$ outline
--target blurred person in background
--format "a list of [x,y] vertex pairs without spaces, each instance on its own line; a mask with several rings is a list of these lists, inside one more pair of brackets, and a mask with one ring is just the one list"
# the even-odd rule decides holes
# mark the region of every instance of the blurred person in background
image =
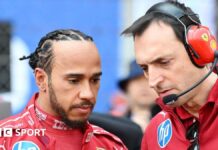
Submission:
[[153,89],[149,87],[148,82],[144,76],[143,71],[140,67],[136,62],[135,60],[134,60],[130,62],[129,67],[129,71],[128,75],[124,78],[120,80],[119,79],[118,85],[125,95],[128,107],[124,116],[130,119],[141,127],[142,131],[144,131],[150,121],[150,120],[156,113],[160,111],[160,107],[155,104],[155,101],[158,97],[157,93]]
[[[95,105],[98,92],[100,85],[100,79],[102,74],[101,69],[101,63],[99,53],[91,37],[77,30],[56,30],[45,35],[39,42],[38,46],[34,52],[28,56],[20,59],[29,59],[29,66],[33,69],[36,83],[39,89],[38,93],[34,94],[29,103],[23,112],[0,121],[1,136],[0,137],[0,149],[15,150],[21,149],[48,150],[90,150],[94,149],[99,150],[114,149],[119,150],[123,150],[127,149],[119,138],[99,127],[90,124],[87,120]],[[20,130],[25,131],[31,130],[35,134],[31,136],[26,132],[21,135]],[[8,138],[5,129],[11,129],[12,133]]]
[[[163,111],[159,113],[152,119],[145,132],[142,143],[142,150],[200,150],[216,150],[218,141],[218,132],[217,128],[218,124],[218,84],[217,75],[213,72],[218,60],[218,56],[217,45],[214,37],[211,33],[208,27],[202,26],[199,17],[192,9],[177,1],[164,1],[151,6],[145,14],[137,20],[128,28],[122,34],[129,34],[133,36],[134,40],[135,53],[137,62],[142,68],[150,86],[157,92],[160,97],[157,102],[161,107]],[[211,68],[210,63],[213,64]]]

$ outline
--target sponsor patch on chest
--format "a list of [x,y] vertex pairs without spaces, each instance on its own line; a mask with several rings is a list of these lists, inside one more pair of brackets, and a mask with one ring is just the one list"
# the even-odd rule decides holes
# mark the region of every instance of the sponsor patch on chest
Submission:
[[36,145],[38,144],[33,143],[35,142],[29,141],[19,141],[17,142],[13,145],[13,146],[12,150],[40,150],[40,148]]
[[172,134],[172,124],[170,119],[168,119],[164,121],[158,126],[157,135],[158,135],[157,138],[159,146],[162,148],[166,147],[166,146],[169,142],[171,140]]

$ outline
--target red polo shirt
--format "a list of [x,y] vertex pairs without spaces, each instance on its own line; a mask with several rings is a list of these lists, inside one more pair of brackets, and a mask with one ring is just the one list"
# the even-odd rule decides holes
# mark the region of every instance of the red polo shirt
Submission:
[[[194,117],[191,115],[181,107],[173,110],[167,106],[163,104],[162,99],[159,99],[158,102],[161,106],[163,110],[152,119],[149,125],[146,129],[142,142],[142,150],[161,150],[159,149],[168,150],[185,150],[189,147],[190,143],[186,138],[186,129],[193,121]],[[201,150],[217,150],[218,138],[218,83],[218,79],[210,91],[206,104],[200,109],[198,118],[199,124],[199,144]]]

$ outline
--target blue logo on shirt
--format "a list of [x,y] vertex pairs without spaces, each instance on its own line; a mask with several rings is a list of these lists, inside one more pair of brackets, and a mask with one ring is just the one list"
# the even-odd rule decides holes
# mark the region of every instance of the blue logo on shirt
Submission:
[[172,124],[170,120],[171,119],[167,119],[158,126],[158,138],[157,136],[158,140],[158,143],[161,148],[164,148],[169,142],[172,136]]
[[34,143],[30,141],[18,141],[20,142],[16,142],[13,146],[12,150],[40,150],[38,146]]

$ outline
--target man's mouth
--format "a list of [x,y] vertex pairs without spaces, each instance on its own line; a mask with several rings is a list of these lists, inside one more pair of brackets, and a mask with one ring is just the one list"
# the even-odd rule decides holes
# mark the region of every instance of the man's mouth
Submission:
[[82,113],[87,113],[91,111],[92,111],[92,110],[94,106],[94,105],[90,103],[88,104],[81,104],[75,105],[70,108],[71,111],[72,109],[80,111]]
[[87,115],[88,114],[92,111],[93,107],[92,105],[82,105],[80,106],[74,107],[70,109],[70,110],[78,113],[82,115],[83,113],[83,115]]
[[92,109],[93,108],[89,105],[83,105],[85,106],[78,107],[79,111],[83,112],[84,113],[90,112]]
[[158,93],[160,97],[164,97],[168,95],[172,94],[171,89],[167,90],[163,90],[159,92]]
[[77,108],[84,109],[90,109],[94,106],[92,105],[83,105]]

